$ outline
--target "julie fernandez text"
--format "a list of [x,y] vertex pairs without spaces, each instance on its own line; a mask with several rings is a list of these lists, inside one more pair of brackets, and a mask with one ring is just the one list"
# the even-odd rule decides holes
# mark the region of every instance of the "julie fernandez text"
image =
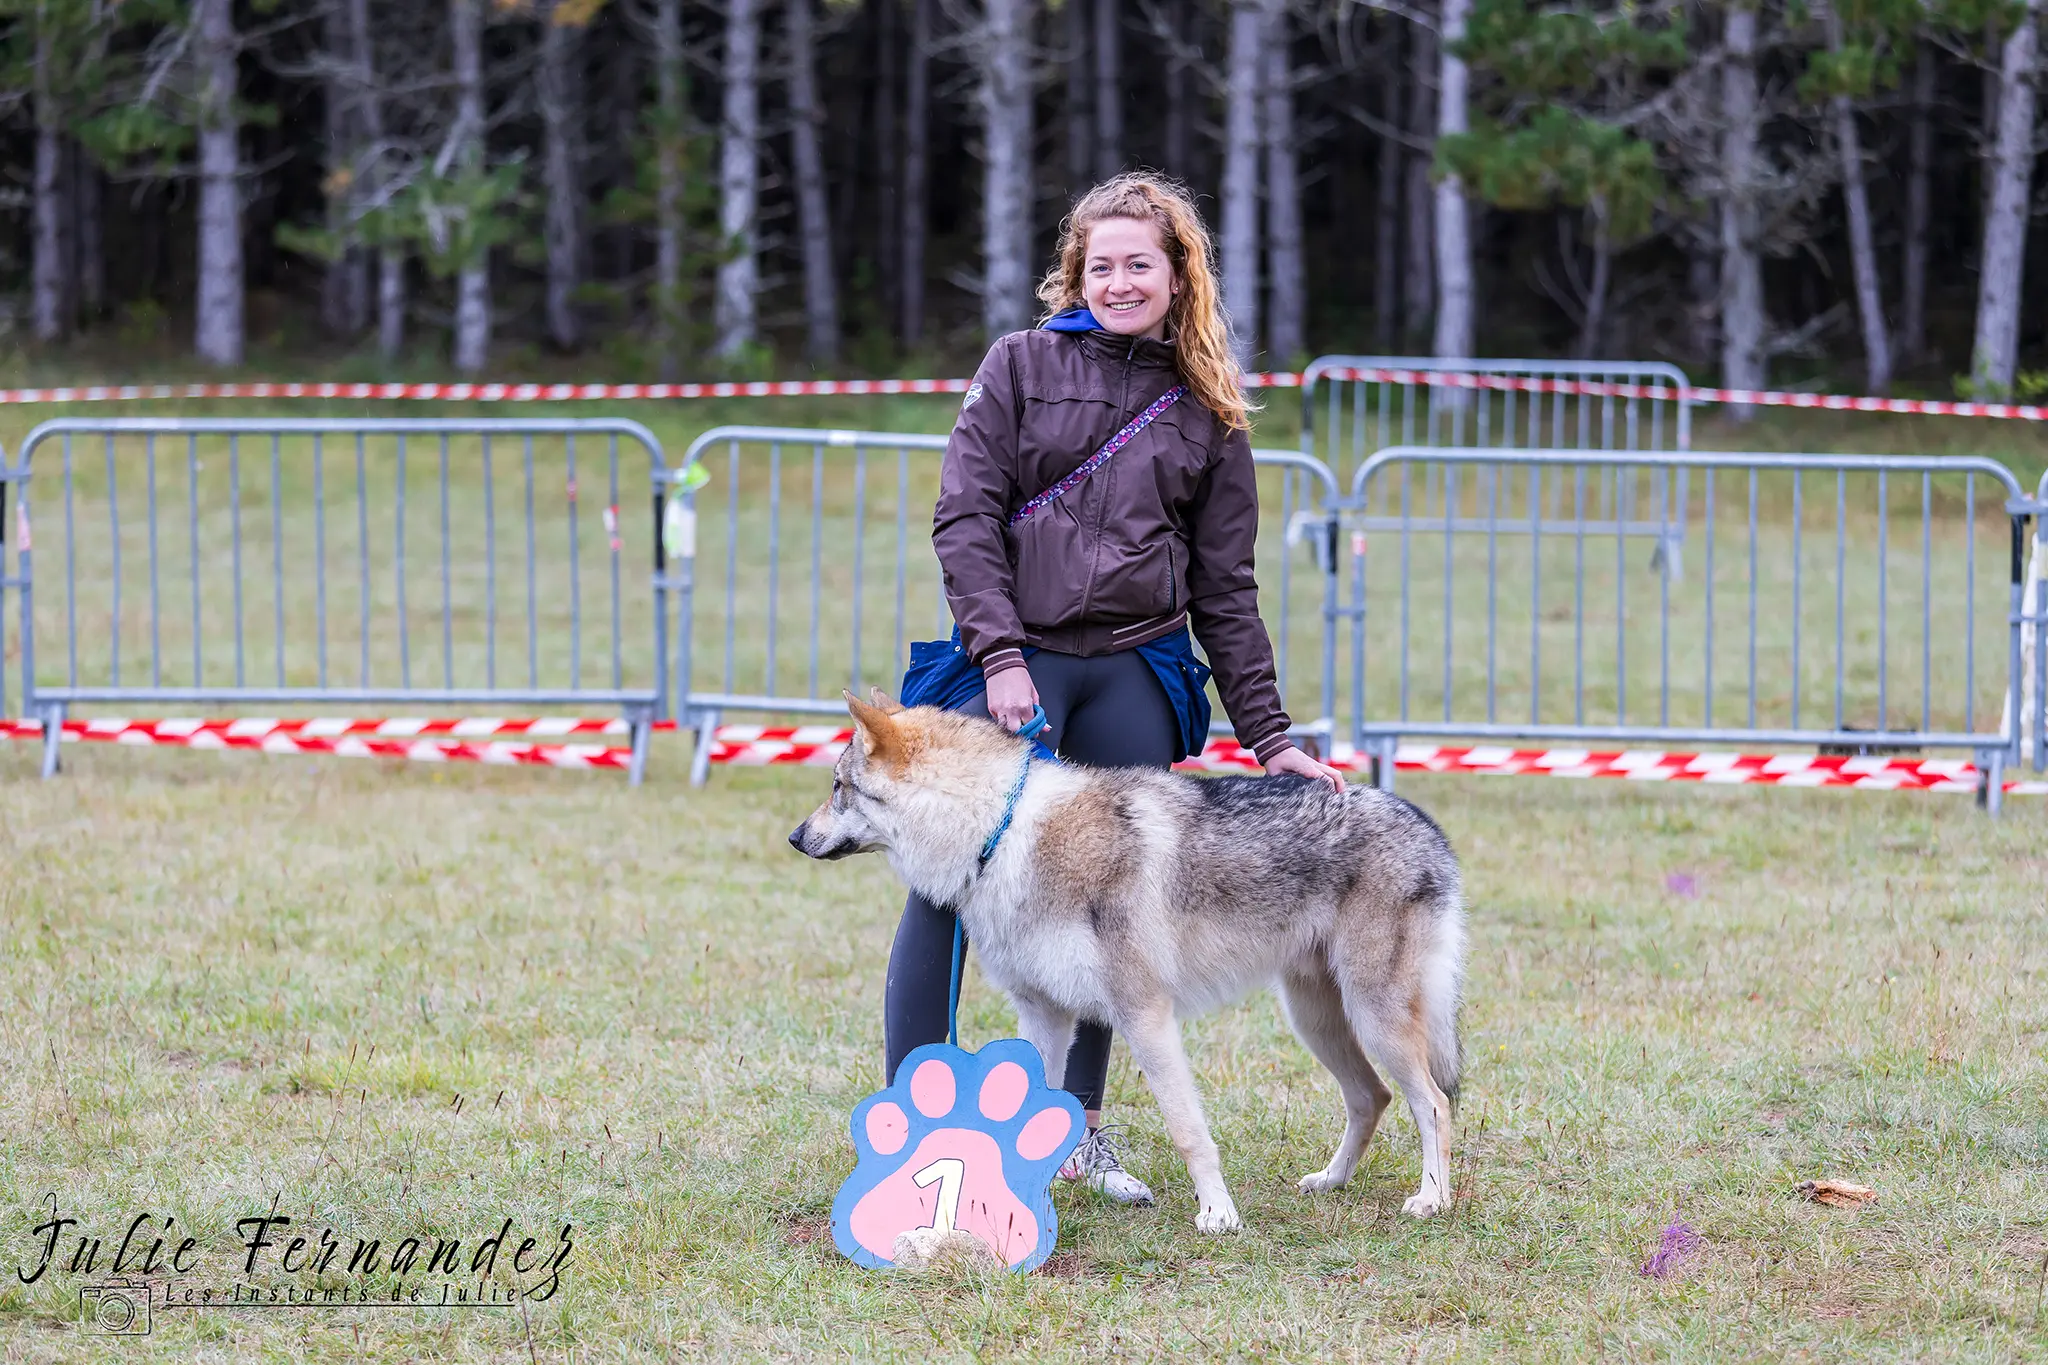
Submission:
[[575,1247],[570,1223],[548,1241],[516,1235],[509,1217],[496,1230],[474,1240],[449,1237],[339,1235],[330,1227],[295,1229],[293,1218],[273,1212],[241,1219],[233,1225],[237,1244],[231,1251],[178,1231],[175,1217],[137,1213],[119,1234],[62,1214],[53,1200],[47,1217],[30,1228],[33,1251],[28,1263],[15,1266],[20,1284],[35,1284],[47,1274],[66,1276],[116,1275],[206,1277],[226,1273],[245,1279],[272,1274],[481,1279],[507,1267],[519,1280],[522,1295],[538,1303],[555,1295]]

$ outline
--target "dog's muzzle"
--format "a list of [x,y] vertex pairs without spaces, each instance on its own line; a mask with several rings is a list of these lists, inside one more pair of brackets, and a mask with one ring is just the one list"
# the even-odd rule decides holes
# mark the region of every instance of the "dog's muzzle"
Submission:
[[793,830],[788,841],[792,847],[806,856],[819,860],[836,860],[849,856],[858,851],[855,846],[842,842],[825,849],[814,851],[809,845],[810,833],[807,820]]

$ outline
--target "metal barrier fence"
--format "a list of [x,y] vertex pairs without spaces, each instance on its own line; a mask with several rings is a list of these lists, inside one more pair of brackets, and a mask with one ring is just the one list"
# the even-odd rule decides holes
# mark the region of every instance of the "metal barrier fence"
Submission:
[[[951,621],[929,535],[944,435],[730,426],[709,430],[693,441],[671,481],[687,485],[691,466],[701,464],[714,485],[700,495],[680,491],[675,514],[685,528],[671,539],[678,576],[703,592],[687,594],[679,646],[677,715],[698,731],[692,780],[705,780],[712,732],[726,712],[841,715],[840,686],[897,685],[911,639],[949,634]],[[1281,691],[1300,717],[1295,733],[1328,743],[1336,693],[1336,481],[1319,462],[1292,451],[1256,451],[1269,530],[1259,541],[1261,596],[1274,639]],[[1298,569],[1293,551],[1305,542],[1313,552],[1313,569]]]
[[[1681,396],[1689,384],[1683,372],[1668,363],[1329,355],[1312,360],[1302,378],[1302,450],[1341,474],[1355,473],[1373,453],[1394,446],[1537,448],[1557,450],[1689,451],[1692,401]],[[1656,520],[1626,517],[1621,509],[1653,500],[1639,499],[1628,468],[1611,468],[1594,488],[1592,517],[1607,531],[1652,540],[1651,567],[1675,578],[1681,574],[1689,485],[1682,469],[1662,502],[1668,514]],[[1450,386],[1431,379],[1456,375],[1506,379],[1586,381],[1667,388],[1670,396],[1622,397]],[[1354,526],[1367,532],[1399,529],[1387,507],[1354,508]],[[1554,520],[1568,493],[1555,485],[1540,500]],[[1419,506],[1406,509],[1410,520],[1429,515]],[[1477,529],[1452,523],[1453,532]]]
[[[622,420],[64,419],[36,426],[11,467],[0,457],[0,529],[12,494],[17,575],[0,583],[0,657],[5,657],[4,592],[17,592],[23,713],[44,721],[46,775],[57,769],[57,736],[67,707],[86,704],[359,704],[619,707],[633,728],[633,781],[643,772],[649,730],[668,697],[666,630],[672,584],[639,496],[652,496],[654,528],[660,526],[668,473],[658,440],[641,424]],[[653,573],[628,571],[629,555],[649,555]],[[32,557],[32,527],[43,551],[41,580]],[[0,668],[0,716],[10,713]]]
[[2008,720],[2016,710],[2019,718],[2020,760],[2030,761],[2035,772],[2048,771],[2048,472],[2043,473],[2032,507],[2037,534],[2023,579],[2032,604],[2022,615],[2019,674],[2007,699]]
[[[1992,459],[1793,454],[1702,454],[1396,446],[1371,455],[1354,476],[1348,507],[1392,506],[1393,532],[1355,535],[1350,604],[1353,735],[1386,781],[1401,737],[1523,738],[1560,742],[1793,744],[1868,750],[1974,750],[1995,808],[2005,763],[2017,759],[2016,731],[1999,717],[1999,697],[2020,676],[2022,558],[2029,507],[2013,474]],[[1631,587],[1623,541],[1628,521],[1666,522],[1677,473],[1696,470],[1703,494],[1691,532],[1703,548],[1699,583]],[[1646,478],[1618,483],[1638,500],[1596,513],[1591,490],[1604,469],[1641,471]],[[2006,521],[2006,554],[1980,522]],[[1417,487],[1438,490],[1434,506],[1416,496]],[[1549,496],[1565,490],[1561,519]]]
[[[1682,370],[1668,363],[1327,355],[1311,361],[1302,378],[1302,436],[1304,453],[1320,458],[1334,470],[1356,470],[1370,455],[1390,446],[1517,447],[1563,450],[1624,449],[1683,452],[1690,449],[1692,402],[1680,396],[1690,385]],[[1669,387],[1671,396],[1632,398],[1454,387],[1429,383],[1429,376],[1451,374],[1535,380],[1554,379]],[[1402,380],[1372,376],[1391,372],[1412,376]]]
[[[651,432],[620,421],[63,420],[36,427],[12,464],[0,451],[0,660],[9,657],[7,592],[14,591],[23,713],[45,721],[45,771],[55,771],[57,726],[70,705],[186,702],[620,707],[632,725],[636,781],[652,720],[672,713],[697,734],[692,780],[704,780],[712,731],[727,711],[836,715],[838,684],[896,683],[911,638],[951,629],[928,527],[944,436],[728,426],[702,434],[672,471]],[[1306,739],[1351,738],[1387,781],[1402,737],[1973,750],[1995,809],[2006,764],[2048,765],[2040,736],[2048,719],[2048,477],[2031,500],[2002,464],[1980,459],[1399,445],[1367,456],[1344,494],[1324,463],[1299,451],[1256,451],[1265,516],[1257,568],[1284,695]],[[1699,582],[1668,571],[1647,585],[1628,571],[1628,543],[1647,533],[1700,547]],[[642,551],[624,503],[645,486],[655,533]],[[1338,688],[1341,621],[1352,621],[1349,689]],[[1348,585],[1339,583],[1346,528],[1353,557]],[[31,529],[43,539],[43,577],[36,576]],[[2026,568],[2026,517],[2041,517]],[[1987,522],[2005,519],[2007,554]],[[625,570],[644,551],[651,573]]]

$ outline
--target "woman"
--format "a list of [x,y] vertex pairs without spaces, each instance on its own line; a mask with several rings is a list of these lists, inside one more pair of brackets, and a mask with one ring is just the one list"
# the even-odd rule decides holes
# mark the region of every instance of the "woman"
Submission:
[[[1270,641],[1257,609],[1252,557],[1258,517],[1246,402],[1239,387],[1206,231],[1187,193],[1173,182],[1135,173],[1111,179],[1083,196],[1064,225],[1057,260],[1037,292],[1049,311],[1040,329],[1003,336],[990,350],[967,392],[943,461],[933,538],[968,669],[946,694],[916,700],[985,712],[1015,732],[1043,705],[1047,740],[1068,760],[1099,765],[1166,767],[1202,745],[1207,727],[1206,670],[1194,657],[1187,628],[1201,643],[1238,736],[1267,769],[1342,786],[1342,776],[1292,745],[1277,688]],[[911,1048],[946,1037],[954,913],[912,894],[893,945],[885,993],[888,1078]],[[1088,1135],[1061,1173],[1126,1204],[1151,1202],[1150,1189],[1122,1169],[1100,1123],[1111,1032],[1084,1021],[1067,1060],[1065,1084],[1087,1113]],[[1141,429],[1098,461],[1111,439],[1142,419]]]

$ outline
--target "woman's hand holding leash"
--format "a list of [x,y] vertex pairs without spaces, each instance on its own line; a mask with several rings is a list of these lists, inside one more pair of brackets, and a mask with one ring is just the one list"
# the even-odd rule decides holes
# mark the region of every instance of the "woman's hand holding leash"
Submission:
[[1298,747],[1290,747],[1275,755],[1265,766],[1268,775],[1287,773],[1325,782],[1338,794],[1343,794],[1345,779],[1340,771],[1315,759]]
[[987,703],[990,716],[1011,733],[1017,732],[1030,720],[1039,706],[1039,696],[1027,668],[1011,668],[995,675],[987,684]]

